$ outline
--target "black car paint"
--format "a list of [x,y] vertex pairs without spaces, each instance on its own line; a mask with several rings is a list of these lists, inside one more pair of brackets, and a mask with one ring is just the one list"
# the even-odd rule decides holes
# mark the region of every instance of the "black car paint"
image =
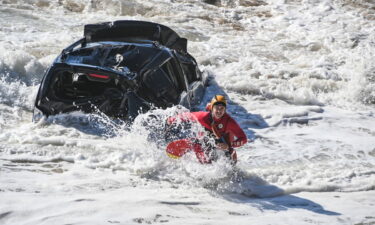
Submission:
[[47,71],[41,83],[35,104],[34,121],[38,119],[37,111],[46,116],[75,111],[79,110],[88,113],[100,111],[112,117],[123,119],[133,119],[140,113],[148,110],[152,107],[164,108],[179,104],[191,109],[200,102],[204,93],[205,80],[198,68],[196,61],[187,51],[187,40],[178,36],[174,31],[167,27],[159,24],[140,21],[117,21],[85,25],[83,38],[64,49]]

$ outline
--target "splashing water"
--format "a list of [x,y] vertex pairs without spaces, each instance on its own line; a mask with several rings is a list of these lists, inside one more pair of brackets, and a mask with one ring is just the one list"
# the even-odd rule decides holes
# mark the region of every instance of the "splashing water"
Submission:
[[[179,202],[187,202],[185,206],[193,219],[197,215],[217,215],[212,210],[247,222],[257,214],[265,221],[253,220],[258,224],[276,224],[258,213],[270,207],[277,211],[294,208],[283,202],[286,199],[316,214],[333,215],[316,204],[298,199],[290,199],[290,194],[316,192],[328,198],[331,192],[343,192],[355,195],[375,189],[375,81],[374,64],[375,51],[374,12],[369,1],[285,1],[273,0],[203,1],[183,0],[119,1],[115,0],[95,1],[64,0],[60,1],[30,0],[2,0],[0,4],[0,194],[12,211],[20,206],[13,202],[14,195],[33,196],[37,193],[43,194],[49,203],[54,202],[47,196],[60,196],[59,204],[68,206],[63,196],[89,195],[87,199],[116,199],[126,195],[127,199],[113,204],[119,207],[127,202],[133,207],[141,208],[137,204],[144,201],[151,206],[150,212],[159,207],[182,207]],[[82,37],[84,24],[114,20],[145,20],[167,25],[189,40],[189,52],[196,58],[201,70],[211,77],[202,104],[197,107],[202,111],[214,93],[224,94],[229,98],[228,112],[244,130],[251,142],[237,150],[239,161],[234,171],[224,157],[209,165],[201,165],[192,152],[177,161],[165,155],[164,131],[166,118],[187,111],[182,108],[155,109],[139,117],[131,124],[99,114],[84,114],[77,112],[53,116],[36,123],[31,122],[34,100],[44,73],[63,48]],[[317,223],[350,224],[371,222],[367,214],[347,214],[333,221],[320,216],[319,220],[307,213],[299,221],[311,220]],[[37,212],[14,214],[3,209],[0,213],[0,220],[32,218],[29,223],[42,224]],[[129,210],[130,223],[137,221],[152,222],[161,220],[160,216],[146,219]],[[263,198],[280,196],[275,204],[247,200],[249,196]],[[219,205],[225,208],[238,208],[240,212],[224,211],[212,206]],[[183,132],[194,134],[202,129],[197,126]],[[361,204],[363,209],[372,204],[371,196],[367,196],[369,202]],[[245,203],[260,211],[243,209]],[[98,193],[108,193],[116,192],[100,198]],[[218,215],[215,221],[227,221]],[[94,212],[104,212],[95,207]],[[293,211],[288,218],[295,218]],[[65,220],[67,224],[78,222]],[[40,203],[40,208],[49,211]],[[188,219],[174,211],[181,218]],[[199,202],[209,202],[202,206]]]

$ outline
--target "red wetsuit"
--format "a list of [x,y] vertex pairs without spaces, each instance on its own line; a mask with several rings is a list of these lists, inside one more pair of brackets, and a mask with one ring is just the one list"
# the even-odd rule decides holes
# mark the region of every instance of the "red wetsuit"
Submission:
[[[197,112],[184,113],[178,116],[182,121],[197,121],[209,131],[214,132],[212,126],[215,126],[215,130],[219,133],[220,137],[226,137],[227,141],[229,141],[228,145],[234,148],[239,147],[247,143],[247,139],[246,135],[234,119],[232,119],[226,112],[219,120],[215,119],[211,116],[211,112],[205,112],[201,111]],[[211,161],[203,156],[203,150],[199,149],[202,147],[200,145],[196,145],[194,151],[195,151],[200,162],[206,163]],[[168,123],[171,124],[176,120],[176,117],[171,117],[168,119]]]
[[212,120],[214,120],[214,125],[221,136],[228,135],[229,137],[231,147],[239,147],[247,143],[247,138],[244,132],[240,127],[235,120],[230,117],[226,112],[224,116],[217,120],[212,117],[210,112],[205,112],[201,111],[203,112],[193,112],[185,114],[184,113],[185,118],[189,119],[190,120],[195,120],[197,121],[208,130],[212,132]]

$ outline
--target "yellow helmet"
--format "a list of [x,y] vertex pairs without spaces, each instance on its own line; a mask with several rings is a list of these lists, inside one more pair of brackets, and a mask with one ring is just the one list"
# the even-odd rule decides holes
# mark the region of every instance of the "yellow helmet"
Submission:
[[223,95],[215,95],[211,100],[210,104],[212,108],[215,105],[222,105],[226,107],[227,107],[227,101]]

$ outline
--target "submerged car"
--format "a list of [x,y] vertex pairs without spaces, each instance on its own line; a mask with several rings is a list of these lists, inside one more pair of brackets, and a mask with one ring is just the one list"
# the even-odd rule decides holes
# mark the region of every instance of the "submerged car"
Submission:
[[96,24],[89,24],[84,26],[84,37],[63,50],[47,71],[41,83],[35,104],[33,120],[38,121],[41,117],[76,111],[82,111],[86,113],[100,112],[112,117],[128,120],[134,119],[138,114],[146,111],[153,107],[164,108],[179,104],[191,109],[201,102],[204,92],[205,80],[198,68],[196,61],[187,51],[187,39],[181,37],[171,29],[163,25],[144,21],[115,21]]

